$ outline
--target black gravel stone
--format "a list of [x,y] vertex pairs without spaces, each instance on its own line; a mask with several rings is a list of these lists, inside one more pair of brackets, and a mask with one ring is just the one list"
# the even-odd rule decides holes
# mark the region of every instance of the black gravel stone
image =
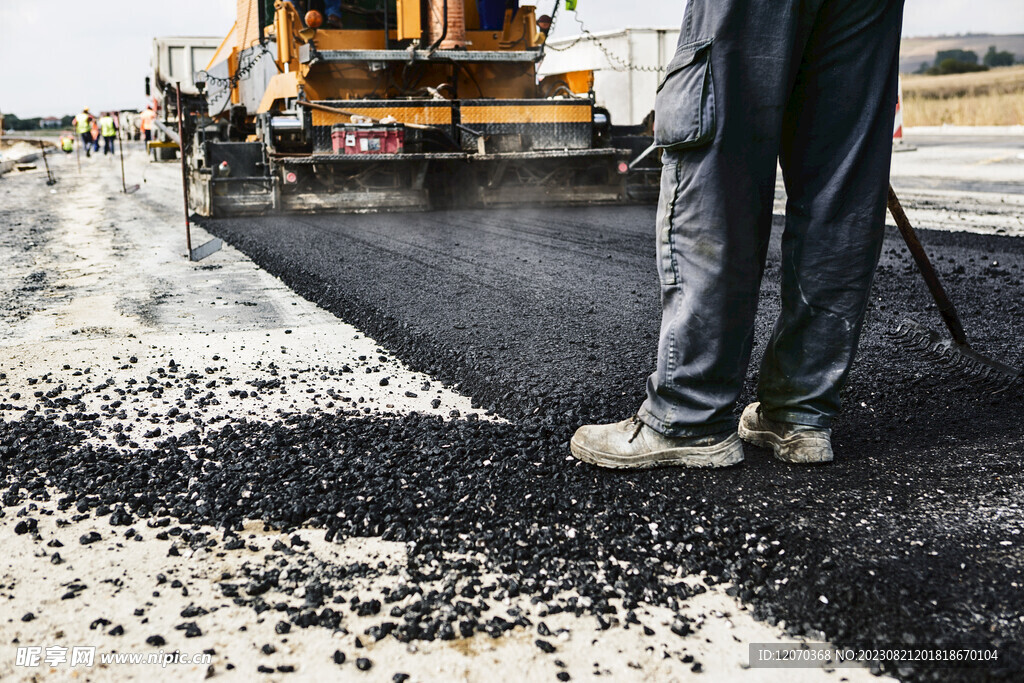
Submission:
[[161,647],[166,644],[165,640],[162,636],[158,635],[152,635],[146,638],[146,643],[149,645],[155,647]]
[[102,540],[102,536],[96,531],[92,531],[87,534],[81,536],[79,540],[81,545],[88,545]]
[[185,636],[187,638],[192,638],[202,636],[202,631],[195,622],[189,622],[175,628],[181,628],[181,626],[184,626]]
[[333,654],[333,659],[334,663],[339,665],[344,663],[346,661],[346,657],[345,653],[337,649]]
[[16,534],[21,535],[32,532],[33,533],[37,532],[38,528],[38,521],[34,519],[30,518],[18,522],[15,526],[14,530]]
[[367,671],[371,668],[373,664],[370,659],[361,657],[356,660],[356,666],[359,670],[363,671]]
[[686,636],[693,632],[689,620],[677,616],[670,626],[670,630],[677,635],[682,636]]
[[129,526],[133,521],[133,517],[125,511],[122,506],[118,506],[112,511],[109,522],[112,526]]
[[535,642],[536,646],[544,652],[549,654],[555,652],[556,650],[555,646],[550,643],[546,641],[538,638]]
[[205,615],[209,613],[205,608],[199,607],[191,603],[186,608],[181,611],[180,616],[184,618],[192,618]]

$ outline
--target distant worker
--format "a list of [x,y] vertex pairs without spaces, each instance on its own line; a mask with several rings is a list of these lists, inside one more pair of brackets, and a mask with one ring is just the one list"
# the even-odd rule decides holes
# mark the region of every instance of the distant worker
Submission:
[[89,112],[89,108],[85,107],[73,120],[75,127],[76,134],[80,136],[87,158],[91,153],[90,149],[93,143],[92,133],[91,131],[94,118]]
[[99,153],[99,146],[100,132],[97,119],[93,118],[90,123],[90,132],[92,143],[92,151]]
[[151,141],[153,124],[156,118],[156,113],[150,104],[140,115],[140,129],[143,134],[144,139],[147,143]]
[[74,136],[70,134],[64,134],[60,140],[61,144],[61,148],[64,153],[69,154],[74,150]]
[[[647,381],[647,398],[633,418],[611,425],[583,425],[571,439],[571,451],[578,459],[609,468],[641,468],[670,465],[712,467],[736,464],[744,458],[742,441],[771,448],[776,458],[788,463],[825,463],[832,460],[831,429],[856,351],[883,242],[898,76],[903,0],[689,0],[677,50],[655,100],[654,138],[664,152],[656,248],[662,310],[657,364]],[[781,308],[764,350],[757,382],[757,400],[745,406],[737,426],[734,411],[743,390],[755,337],[755,317],[773,220],[777,163],[781,166],[787,197],[781,252]]]
[[104,141],[104,146],[103,153],[105,157],[108,154],[115,155],[114,142],[118,130],[113,116],[111,112],[105,112],[101,117],[98,122],[101,134]]

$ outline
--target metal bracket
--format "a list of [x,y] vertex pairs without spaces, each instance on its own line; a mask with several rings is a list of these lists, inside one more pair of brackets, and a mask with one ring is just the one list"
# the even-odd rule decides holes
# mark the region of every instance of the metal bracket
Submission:
[[422,190],[425,183],[425,179],[429,165],[429,162],[425,161],[419,164],[412,183],[412,189],[417,190]]
[[487,186],[489,188],[495,188],[500,184],[508,167],[508,161],[503,160],[498,162],[497,162],[489,175]]
[[191,250],[189,254],[190,261],[197,262],[209,256],[222,248],[223,244],[222,240],[218,238],[214,238],[202,245]]

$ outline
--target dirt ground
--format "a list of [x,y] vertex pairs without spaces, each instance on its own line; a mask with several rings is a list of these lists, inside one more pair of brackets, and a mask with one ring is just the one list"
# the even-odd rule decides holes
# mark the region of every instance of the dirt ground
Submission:
[[[445,555],[444,566],[464,566],[463,573],[432,574],[411,552],[421,537],[385,540],[380,533],[327,534],[315,521],[286,532],[279,523],[237,516],[217,525],[195,522],[183,509],[205,510],[197,481],[230,469],[239,478],[223,490],[237,499],[239,511],[266,494],[245,469],[273,464],[250,459],[245,425],[289,425],[324,417],[377,421],[403,418],[504,424],[450,384],[411,370],[378,342],[295,293],[230,245],[198,264],[185,260],[178,166],[147,164],[141,151],[132,147],[127,158],[128,182],[143,185],[137,194],[123,195],[118,165],[109,156],[86,159],[79,174],[74,156],[51,160],[60,182],[51,189],[40,170],[6,175],[0,181],[0,288],[4,292],[0,308],[0,455],[5,475],[0,524],[4,555],[0,560],[0,680],[59,680],[289,680],[445,681],[522,680],[867,680],[868,669],[748,669],[748,643],[796,640],[781,624],[757,621],[729,584],[677,570],[672,603],[610,601],[619,616],[600,618],[576,606],[593,601],[568,589],[521,593],[479,547]],[[386,614],[407,615],[452,590],[465,598],[454,606],[461,616],[436,620],[438,637],[391,637]],[[102,653],[177,653],[209,655],[209,662],[150,664],[100,663]],[[75,647],[95,647],[97,659],[92,667],[61,660]],[[124,476],[140,486],[116,504],[103,502]],[[33,667],[18,661],[18,648],[41,647],[44,660]],[[170,471],[160,450],[168,445],[189,454]],[[57,458],[48,473],[18,469],[37,457]],[[234,428],[239,434],[214,455],[207,445]],[[182,483],[170,497],[152,498],[170,478]],[[194,225],[194,245],[211,237]],[[282,471],[274,485],[287,489],[290,475]],[[344,506],[326,513],[345,517]]]

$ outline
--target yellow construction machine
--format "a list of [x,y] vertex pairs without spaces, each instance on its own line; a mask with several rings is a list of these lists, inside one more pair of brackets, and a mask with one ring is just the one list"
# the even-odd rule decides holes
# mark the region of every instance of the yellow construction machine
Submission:
[[[194,77],[201,95],[185,98],[180,108],[192,210],[202,215],[226,216],[268,212],[412,210],[446,206],[517,206],[537,204],[617,203],[631,200],[629,161],[638,154],[634,134],[632,147],[617,145],[608,112],[594,105],[592,72],[576,72],[538,78],[537,71],[552,18],[514,0],[347,0],[343,2],[238,0],[236,21],[207,68]],[[650,187],[633,184],[635,198],[650,196]],[[553,15],[561,0],[552,0]]]

